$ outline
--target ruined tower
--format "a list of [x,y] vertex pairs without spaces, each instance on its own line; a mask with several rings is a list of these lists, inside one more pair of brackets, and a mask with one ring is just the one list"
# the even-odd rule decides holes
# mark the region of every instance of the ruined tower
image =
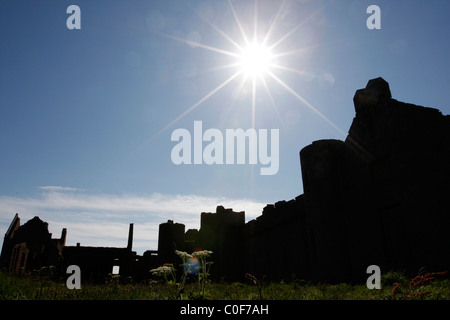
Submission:
[[211,260],[215,262],[210,272],[214,275],[230,279],[238,279],[244,275],[243,264],[243,238],[242,234],[245,221],[245,212],[235,212],[231,209],[226,209],[222,206],[217,206],[216,213],[201,213],[201,226],[198,235],[197,246],[202,249],[213,251]]
[[173,263],[177,261],[177,257],[174,250],[184,251],[184,244],[185,224],[175,223],[174,224],[173,220],[168,220],[167,222],[159,225],[158,248],[158,256],[161,264],[168,263]]

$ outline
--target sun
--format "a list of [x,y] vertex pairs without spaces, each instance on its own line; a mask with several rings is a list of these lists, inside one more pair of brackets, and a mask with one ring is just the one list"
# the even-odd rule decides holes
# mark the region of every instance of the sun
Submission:
[[[200,105],[231,83],[236,83],[235,79],[239,76],[243,76],[237,91],[240,93],[246,83],[251,82],[251,105],[252,127],[255,128],[255,115],[257,110],[257,83],[261,85],[259,92],[264,90],[278,115],[278,109],[271,93],[272,85],[277,84],[288,92],[307,108],[331,126],[345,138],[347,134],[329,119],[318,109],[292,88],[278,76],[276,71],[311,76],[304,71],[289,67],[285,65],[287,56],[307,49],[302,47],[291,50],[282,50],[280,45],[302,28],[304,24],[312,19],[320,10],[312,13],[303,21],[301,21],[291,29],[279,34],[275,31],[277,26],[282,25],[281,21],[286,11],[286,1],[279,1],[280,5],[274,16],[262,31],[258,27],[261,19],[258,15],[258,0],[254,1],[253,21],[241,21],[232,0],[227,1],[239,33],[235,34],[228,34],[199,13],[200,18],[231,44],[231,50],[224,47],[218,47],[168,34],[155,32],[160,35],[189,45],[193,48],[200,48],[232,58],[234,62],[211,70],[237,69],[234,73],[197,101],[155,134],[150,141],[158,136]],[[248,32],[248,25],[252,26],[253,32]],[[269,86],[268,80],[272,82]]]
[[241,68],[241,71],[247,76],[261,76],[269,71],[272,65],[273,55],[269,47],[263,45],[256,42],[253,42],[243,49],[241,53],[238,57],[238,64]]

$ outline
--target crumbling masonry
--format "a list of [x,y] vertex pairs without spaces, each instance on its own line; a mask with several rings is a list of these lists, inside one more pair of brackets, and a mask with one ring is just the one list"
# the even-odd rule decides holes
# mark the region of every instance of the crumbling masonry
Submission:
[[392,99],[388,83],[380,77],[369,81],[365,89],[358,90],[353,98],[356,114],[345,141],[333,140],[317,141],[301,150],[300,155],[304,193],[290,201],[280,201],[272,205],[267,205],[257,219],[245,223],[245,213],[218,206],[215,213],[202,213],[200,230],[186,230],[184,225],[169,221],[160,225],[158,251],[146,251],[141,257],[132,251],[132,224],[127,248],[65,247],[66,230],[62,232],[61,239],[52,239],[48,233],[46,224],[36,217],[22,226],[17,214],[6,234],[1,255],[1,265],[15,271],[60,263],[63,269],[70,264],[76,264],[94,279],[110,273],[113,265],[120,265],[120,275],[148,278],[148,270],[167,262],[177,263],[176,250],[192,251],[198,249],[213,250],[213,276],[218,280],[242,280],[247,272],[259,278],[264,276],[273,281],[297,279],[334,282],[361,281],[367,279],[366,269],[370,265],[379,265],[382,272],[393,269],[414,272],[425,266],[430,271],[450,270],[450,243],[448,235],[450,227],[450,118],[437,110],[400,102]]

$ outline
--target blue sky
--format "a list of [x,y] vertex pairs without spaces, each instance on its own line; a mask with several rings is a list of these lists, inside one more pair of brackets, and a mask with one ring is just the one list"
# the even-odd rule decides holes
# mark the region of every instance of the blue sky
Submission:
[[[284,1],[255,0],[137,1],[22,1],[2,0],[0,4],[0,231],[5,232],[14,214],[18,212],[24,222],[36,215],[49,223],[50,231],[59,236],[62,227],[68,227],[68,244],[126,246],[128,223],[135,222],[135,250],[156,249],[157,225],[170,219],[187,224],[187,228],[199,228],[200,211],[212,212],[218,204],[245,212],[248,220],[260,214],[265,204],[294,198],[303,192],[299,154],[302,148],[319,139],[344,139],[354,116],[352,99],[356,90],[364,87],[369,79],[381,76],[390,83],[393,99],[436,108],[446,115],[450,112],[449,23],[450,2],[446,0],[414,1],[407,0],[385,1],[344,0],[334,1],[290,0]],[[260,165],[174,165],[170,153],[176,142],[171,141],[171,133],[178,128],[184,128],[193,133],[194,121],[202,121],[204,130],[214,128],[221,130],[240,128],[279,129],[279,170],[276,175],[264,176],[259,175]],[[255,28],[255,15],[258,41],[272,29],[267,41],[276,57],[277,68],[270,69],[270,74],[255,82],[255,92],[249,79],[244,82],[241,73],[226,83],[240,69],[230,66],[237,59],[223,52],[237,52],[234,43],[245,47],[243,34],[252,39]],[[68,30],[66,8],[74,3],[81,8],[81,30]],[[381,8],[381,30],[368,30],[366,8],[374,3]]]

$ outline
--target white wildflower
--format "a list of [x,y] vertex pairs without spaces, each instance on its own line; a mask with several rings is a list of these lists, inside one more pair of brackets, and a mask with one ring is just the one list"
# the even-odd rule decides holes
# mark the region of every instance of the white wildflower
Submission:
[[214,252],[207,250],[203,250],[201,251],[197,251],[192,253],[192,256],[196,257],[200,259],[203,259],[208,257]]
[[193,256],[185,252],[177,250],[175,250],[175,253],[184,261],[188,260],[193,258]]
[[155,269],[151,269],[150,272],[155,276],[159,276],[164,277],[170,275],[172,272],[172,267],[168,266],[162,266]]

